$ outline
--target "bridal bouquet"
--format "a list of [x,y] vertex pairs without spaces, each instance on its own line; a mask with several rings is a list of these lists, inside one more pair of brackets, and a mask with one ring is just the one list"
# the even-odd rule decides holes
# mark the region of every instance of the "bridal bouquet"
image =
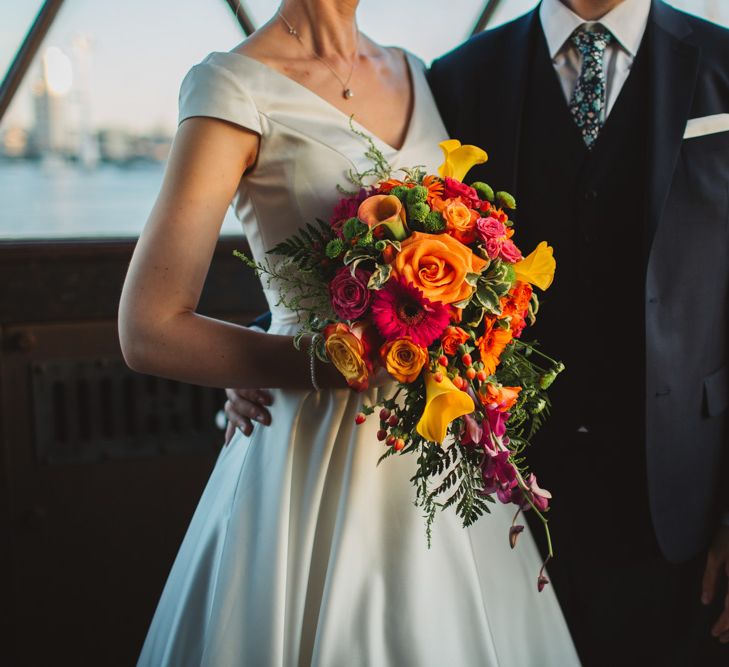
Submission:
[[[521,338],[526,326],[534,322],[539,304],[534,288],[548,289],[556,269],[552,249],[544,241],[525,258],[514,240],[514,226],[509,216],[516,205],[513,197],[482,182],[464,183],[469,168],[488,159],[484,150],[451,139],[440,144],[446,158],[437,176],[414,167],[394,174],[371,141],[368,153],[375,166],[364,174],[349,174],[357,189],[343,197],[327,221],[318,220],[271,250],[279,262],[250,263],[265,279],[283,282],[283,305],[298,312],[303,323],[296,344],[306,337],[318,358],[333,363],[354,390],[364,391],[377,370],[383,367],[396,382],[393,394],[362,408],[357,424],[378,410],[379,426],[377,438],[386,448],[380,460],[396,454],[416,456],[415,501],[425,512],[427,538],[438,509],[454,508],[466,527],[474,522],[496,501],[515,505],[516,511],[509,537],[513,549],[523,527],[515,522],[522,510],[533,510],[548,528],[545,514],[551,497],[526,465],[525,449],[548,412],[547,388],[564,367]],[[539,579],[540,591],[547,581],[542,570]]]

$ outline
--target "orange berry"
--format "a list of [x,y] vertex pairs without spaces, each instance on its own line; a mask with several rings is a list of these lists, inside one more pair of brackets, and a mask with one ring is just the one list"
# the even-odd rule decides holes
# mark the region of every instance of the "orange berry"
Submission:
[[480,370],[476,375],[477,379],[481,382],[485,382],[488,376],[487,375],[484,370]]
[[400,451],[404,448],[405,444],[404,440],[402,438],[398,438],[394,444],[394,448],[396,451]]
[[476,371],[473,367],[469,367],[466,371],[466,376],[469,380],[473,380],[476,376]]
[[436,383],[441,383],[443,380],[443,373],[439,371],[435,373],[433,377]]
[[445,355],[441,355],[438,360],[438,362],[440,365],[445,367],[448,366],[448,359]]
[[472,364],[472,358],[470,354],[467,353],[463,355],[461,359],[463,364],[467,367],[470,367]]

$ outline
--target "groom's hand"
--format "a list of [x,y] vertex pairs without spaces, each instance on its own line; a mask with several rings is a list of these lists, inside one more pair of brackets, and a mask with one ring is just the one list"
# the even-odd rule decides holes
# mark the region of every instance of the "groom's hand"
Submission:
[[233,389],[229,388],[225,390],[227,399],[224,409],[228,422],[226,430],[225,442],[226,446],[233,436],[237,427],[247,436],[251,434],[253,430],[252,421],[256,421],[264,425],[269,425],[272,417],[266,407],[272,405],[272,398],[271,393],[263,389]]
[[[708,553],[702,588],[702,602],[706,605],[710,604],[715,597],[717,586],[721,578],[729,579],[729,527],[721,526]],[[711,630],[712,635],[718,638],[721,643],[729,643],[729,590],[724,601],[724,609]],[[722,585],[722,590],[726,589]]]

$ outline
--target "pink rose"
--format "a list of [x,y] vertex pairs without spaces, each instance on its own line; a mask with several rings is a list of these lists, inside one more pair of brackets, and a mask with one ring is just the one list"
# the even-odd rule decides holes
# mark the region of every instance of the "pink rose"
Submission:
[[486,240],[485,247],[487,253],[490,259],[496,259],[500,254],[502,245],[501,241],[495,238],[490,238]]
[[342,267],[336,273],[329,286],[330,299],[335,313],[344,320],[353,320],[361,316],[370,307],[371,293],[367,286],[371,273],[360,268],[356,269],[354,277],[348,267]]
[[451,178],[447,177],[444,179],[445,187],[443,199],[455,199],[458,197],[462,198],[463,203],[472,208],[481,208],[481,201],[476,191],[471,187],[461,182]]
[[488,216],[490,217],[477,219],[476,224],[476,231],[483,241],[487,241],[490,239],[498,239],[503,238],[506,234],[506,228],[504,224],[494,217]]
[[522,254],[512,240],[508,239],[501,244],[500,256],[506,261],[513,264],[522,260],[523,258]]

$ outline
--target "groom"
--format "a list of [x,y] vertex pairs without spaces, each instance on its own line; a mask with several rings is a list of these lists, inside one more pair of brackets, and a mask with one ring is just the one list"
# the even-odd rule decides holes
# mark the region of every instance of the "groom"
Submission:
[[554,285],[544,296],[535,334],[547,352],[565,361],[567,370],[554,385],[552,415],[530,454],[533,467],[555,496],[551,522],[557,554],[549,569],[584,665],[675,665],[690,666],[729,665],[729,596],[729,521],[729,215],[729,32],[651,0],[544,0],[536,10],[503,27],[481,34],[433,63],[429,80],[450,137],[486,148],[491,159],[468,176],[516,194],[519,246],[528,251],[544,238],[554,245],[558,268]]

